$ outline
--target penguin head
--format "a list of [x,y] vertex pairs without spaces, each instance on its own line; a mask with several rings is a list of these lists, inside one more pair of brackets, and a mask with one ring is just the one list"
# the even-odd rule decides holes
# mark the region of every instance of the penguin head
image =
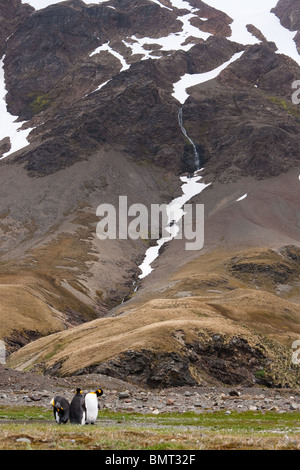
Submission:
[[82,392],[80,388],[77,388],[76,391],[76,395],[78,395],[82,394]]
[[50,405],[54,408],[59,412],[61,410],[63,410],[63,408],[60,403],[60,401],[56,398],[58,397],[56,397],[51,400]]
[[96,390],[95,392],[97,396],[98,397],[102,395],[103,395],[103,390],[101,389]]

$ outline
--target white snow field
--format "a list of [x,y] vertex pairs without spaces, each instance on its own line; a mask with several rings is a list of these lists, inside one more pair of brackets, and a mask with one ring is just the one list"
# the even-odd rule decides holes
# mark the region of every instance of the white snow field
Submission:
[[180,80],[173,85],[174,92],[173,92],[172,96],[178,100],[182,105],[189,96],[186,90],[190,87],[200,84],[212,79],[216,78],[220,73],[223,70],[229,65],[235,61],[240,58],[243,53],[243,51],[233,55],[231,59],[220,66],[208,72],[196,74],[186,74],[181,77]]
[[[258,42],[257,38],[247,31],[246,24],[252,24],[262,31],[267,40],[275,42],[278,48],[278,53],[286,54],[292,58],[300,64],[300,57],[297,51],[294,40],[295,32],[291,32],[282,26],[275,14],[271,13],[271,9],[275,7],[279,0],[252,0],[248,2],[241,0],[206,0],[205,3],[210,6],[225,12],[233,19],[231,40],[244,44],[253,44]],[[205,38],[207,33],[204,33],[189,24],[189,20],[198,9],[192,7],[188,1],[184,0],[170,0],[173,7],[190,11],[190,14],[179,17],[184,24],[183,29],[184,34],[186,33]],[[61,3],[64,0],[22,0],[22,3],[27,3],[39,10],[53,4]],[[87,4],[99,4],[107,2],[109,0],[82,0]],[[172,48],[166,44],[166,38],[160,38],[164,40],[163,47],[171,49],[179,47],[175,43]],[[179,39],[176,34],[169,37],[168,42]],[[164,8],[169,8],[165,6],[158,0],[150,0]],[[181,41],[184,35],[179,34]]]
[[296,32],[292,32],[283,27],[275,14],[271,13],[271,9],[277,5],[278,0],[252,0],[247,2],[242,0],[205,0],[206,4],[224,12],[234,20],[231,25],[232,33],[230,39],[241,44],[254,44],[260,41],[247,31],[246,24],[252,24],[260,30],[267,40],[275,43],[278,49],[278,53],[284,54],[291,57],[300,65],[300,57],[295,44],[294,39]]
[[9,137],[11,142],[11,147],[10,151],[5,153],[0,159],[2,159],[6,157],[12,153],[17,151],[23,148],[29,144],[27,138],[32,129],[20,130],[24,122],[14,122],[17,120],[17,116],[13,116],[7,111],[7,107],[5,97],[7,92],[5,87],[4,68],[3,62],[4,60],[4,56],[0,61],[0,124],[1,122],[0,131],[0,142],[4,137]]
[[[157,244],[147,250],[143,262],[139,267],[141,274],[139,275],[139,279],[143,279],[150,274],[154,270],[151,266],[154,261],[158,258],[161,247],[176,237],[179,231],[178,224],[184,215],[185,214],[183,208],[186,203],[195,196],[201,193],[206,187],[210,186],[211,183],[207,184],[199,182],[203,178],[199,173],[204,169],[199,169],[192,178],[184,177],[180,178],[183,183],[181,187],[183,195],[176,198],[169,203],[166,208],[168,220],[168,226],[164,229],[169,232],[170,236],[163,237],[157,241]],[[175,222],[171,227],[171,222]]]
[[132,50],[132,54],[140,54],[144,55],[143,60],[150,58],[156,59],[160,57],[153,55],[152,54],[151,50],[146,50],[148,49],[143,47],[147,44],[157,44],[161,46],[161,51],[170,51],[180,50],[187,51],[192,48],[194,44],[191,40],[188,44],[184,44],[187,38],[191,36],[205,40],[210,36],[210,34],[202,31],[192,25],[191,26],[190,19],[196,16],[192,13],[178,16],[178,19],[182,24],[182,30],[164,37],[156,38],[152,38],[148,37],[140,38],[133,36],[131,38],[123,40],[123,43]]

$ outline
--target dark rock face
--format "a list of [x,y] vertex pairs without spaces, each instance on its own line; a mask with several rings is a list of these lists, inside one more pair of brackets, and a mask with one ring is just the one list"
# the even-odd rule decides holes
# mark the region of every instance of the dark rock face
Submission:
[[277,252],[272,250],[268,250],[264,259],[256,258],[255,257],[249,259],[241,258],[234,258],[231,263],[228,264],[228,269],[234,276],[238,276],[241,280],[249,279],[257,285],[261,286],[267,281],[275,286],[279,284],[285,284],[297,280],[300,274],[300,268],[299,264],[300,254],[300,249],[295,246],[284,246]]
[[27,4],[21,4],[21,0],[0,0],[0,26],[1,24],[0,33],[0,57],[2,57],[5,52],[6,46],[6,40],[14,31],[34,10],[32,7]]
[[[7,42],[6,53],[6,65],[9,92],[7,98],[8,106],[11,113],[25,120],[53,105],[55,100],[59,99],[62,92],[61,88],[56,84],[63,78],[72,86],[71,77],[79,73],[78,69],[87,75],[96,74],[98,79],[101,75],[101,67],[89,58],[89,54],[99,46],[112,40],[137,34],[146,35],[154,32],[158,28],[163,29],[168,33],[175,29],[180,30],[180,23],[176,24],[174,13],[166,9],[162,12],[159,6],[146,1],[138,2],[115,2],[115,9],[109,8],[105,5],[97,5],[88,6],[80,1],[73,1],[54,5],[42,10],[35,12],[26,18]],[[116,74],[120,69],[120,65],[117,60]],[[103,72],[103,81],[107,78]]]
[[10,354],[15,351],[29,343],[39,338],[42,335],[39,335],[37,331],[14,331],[12,335],[8,338],[4,338],[4,339],[6,346],[6,350],[7,354]]
[[2,155],[6,152],[7,152],[11,149],[11,145],[10,140],[7,136],[6,138],[2,139],[0,143],[0,155]]
[[221,335],[214,335],[211,342],[207,345],[199,342],[193,344],[193,350],[199,358],[199,369],[204,371],[219,382],[231,385],[237,385],[243,383],[251,385],[256,381],[255,374],[262,366],[265,362],[266,358],[261,348],[252,348],[244,338],[235,337],[226,343]]
[[16,157],[15,162],[19,162],[27,161],[26,168],[29,174],[33,176],[45,176],[54,173],[74,164],[82,159],[75,147],[71,145],[68,139],[62,136],[44,143],[43,143],[35,149],[29,151],[22,155],[22,157]]
[[[14,31],[5,44],[5,63],[8,109],[22,119],[33,119],[33,125],[41,124],[29,135],[34,146],[23,150],[17,160],[24,162],[30,175],[35,176],[47,175],[69,166],[99,149],[115,149],[125,152],[134,159],[167,168],[174,172],[193,171],[192,151],[178,128],[177,114],[180,104],[172,97],[173,85],[184,74],[202,73],[217,67],[245,48],[226,39],[230,32],[231,18],[197,0],[190,2],[197,10],[194,20],[196,26],[215,35],[185,51],[176,51],[159,59],[141,61],[139,55],[133,55],[122,39],[133,41],[132,37],[154,37],[166,36],[181,29],[177,9],[162,8],[149,1],[114,1],[111,9],[108,3],[97,5],[87,5],[79,0],[60,3],[35,12],[14,0],[5,10],[10,26]],[[244,55],[209,85],[194,87],[194,91],[184,106],[183,116],[207,170],[225,181],[245,175],[253,175],[259,178],[275,176],[299,163],[299,112],[291,102],[291,83],[299,78],[300,68],[290,59],[276,54],[276,48],[248,24],[253,33],[262,40],[261,44],[247,47]],[[109,43],[126,58],[131,67],[120,75],[121,63],[118,58],[106,51],[90,56],[97,47]],[[297,22],[291,11],[291,2],[279,2],[276,11],[284,23],[293,29]],[[99,84],[107,82],[106,86],[95,92]],[[22,20],[12,22],[17,12]]]
[[101,90],[92,94],[73,106],[59,112],[43,126],[39,127],[39,133],[44,126],[43,138],[44,142],[36,148],[25,153],[20,157],[21,161],[26,161],[26,167],[31,175],[38,176],[51,173],[74,163],[84,156],[104,146],[109,146],[124,151],[137,160],[146,161],[171,169],[176,172],[187,170],[186,161],[191,154],[191,150],[184,150],[184,139],[179,129],[177,115],[180,104],[171,97],[173,82],[179,79],[182,74],[187,73],[204,72],[221,64],[242,48],[238,45],[222,38],[212,38],[205,44],[196,45],[187,53],[177,52],[175,57],[144,61],[132,65],[130,69],[116,76]]
[[[194,7],[198,9],[197,15],[199,18],[199,20],[193,19],[192,24],[199,27],[201,30],[206,31],[218,36],[230,36],[231,32],[230,24],[232,23],[232,19],[226,14],[206,4],[201,0],[191,0],[190,4]],[[207,18],[206,21],[201,20],[201,18]]]
[[[244,338],[234,337],[228,342],[220,335],[213,335],[211,341],[196,341],[192,344],[187,344],[185,353],[179,354],[174,352],[166,353],[153,352],[148,350],[128,351],[116,358],[96,366],[89,367],[88,369],[78,373],[96,373],[110,376],[152,388],[164,388],[188,385],[197,385],[206,381],[231,385],[247,384],[251,386],[256,382],[260,382],[258,371],[262,369],[268,361],[261,347],[253,348]],[[268,380],[264,378],[264,385]]]
[[205,152],[205,165],[208,171],[213,168],[213,173],[224,181],[248,175],[264,178],[278,175],[299,163],[299,114],[297,108],[291,101],[291,84],[299,75],[299,67],[290,59],[275,53],[271,45],[255,45],[249,47],[238,61],[230,66],[210,85],[195,87],[192,96],[186,101],[184,113],[186,121],[192,129],[190,133],[195,142],[201,142]]
[[191,385],[196,384],[189,370],[189,363],[187,359],[175,353],[153,353],[146,350],[142,350],[138,352],[132,351],[127,351],[119,358],[102,364],[94,369],[92,373],[97,373],[111,376],[117,378],[123,377],[130,382],[142,384],[152,388]]
[[297,31],[295,37],[295,41],[297,45],[298,51],[300,51],[300,16],[299,5],[297,1],[285,0],[279,0],[276,6],[272,11],[278,16],[280,20],[282,25],[291,31]]

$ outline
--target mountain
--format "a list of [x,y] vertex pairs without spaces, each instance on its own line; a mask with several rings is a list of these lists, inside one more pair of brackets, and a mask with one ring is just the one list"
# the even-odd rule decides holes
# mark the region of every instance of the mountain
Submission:
[[[247,7],[234,0],[225,3],[218,0],[172,0],[42,1],[0,0],[1,49],[0,104],[1,203],[0,218],[1,248],[0,283],[1,337],[5,344],[9,367],[53,375],[102,373],[150,387],[203,384],[259,384],[285,387],[299,384],[299,369],[292,362],[292,344],[300,335],[299,277],[300,269],[299,226],[300,109],[293,98],[300,75],[298,3],[291,0],[252,2]],[[117,209],[123,196],[128,207],[139,203],[150,214],[154,204],[177,208],[168,220],[169,230],[159,223],[159,246],[147,223],[138,238],[99,239],[99,208],[103,203]],[[192,223],[197,226],[196,207],[204,206],[204,245],[187,251],[187,239],[177,237],[170,227],[177,229],[185,202],[194,208]]]

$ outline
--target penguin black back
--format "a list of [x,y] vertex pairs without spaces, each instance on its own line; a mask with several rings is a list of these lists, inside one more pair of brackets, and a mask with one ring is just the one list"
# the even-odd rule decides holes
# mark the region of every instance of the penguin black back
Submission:
[[70,405],[67,399],[61,396],[56,396],[51,400],[51,404],[53,408],[53,412],[55,420],[59,424],[63,423],[64,425],[69,419],[69,415]]
[[73,424],[85,424],[86,418],[86,412],[84,396],[80,388],[77,388],[74,396],[71,402],[70,407],[70,422]]

